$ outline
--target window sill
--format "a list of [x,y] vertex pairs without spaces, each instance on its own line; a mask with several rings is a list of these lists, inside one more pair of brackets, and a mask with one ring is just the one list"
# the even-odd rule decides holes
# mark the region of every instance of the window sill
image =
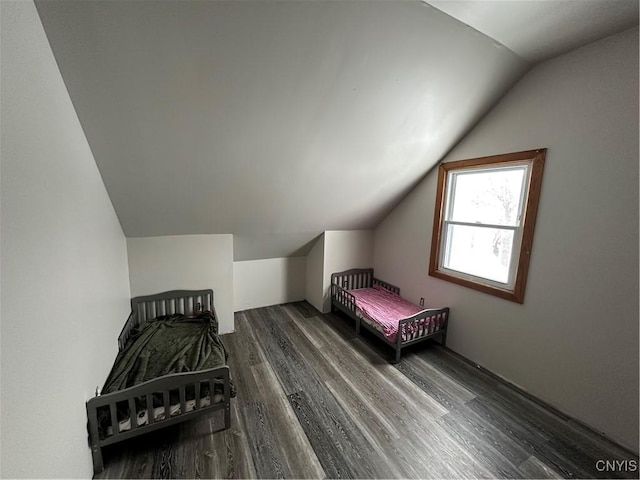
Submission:
[[524,300],[524,290],[522,287],[519,292],[518,285],[517,284],[514,290],[508,290],[478,282],[473,281],[466,278],[462,278],[437,270],[431,270],[430,268],[429,273],[430,276],[454,283],[476,290],[508,300],[516,303],[523,304]]

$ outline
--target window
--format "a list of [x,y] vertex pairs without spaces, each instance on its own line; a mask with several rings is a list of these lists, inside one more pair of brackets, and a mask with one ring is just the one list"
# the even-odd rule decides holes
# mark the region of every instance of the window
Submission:
[[546,149],[542,149],[453,162],[440,164],[429,270],[430,275],[520,303],[524,302],[524,295],[545,158]]

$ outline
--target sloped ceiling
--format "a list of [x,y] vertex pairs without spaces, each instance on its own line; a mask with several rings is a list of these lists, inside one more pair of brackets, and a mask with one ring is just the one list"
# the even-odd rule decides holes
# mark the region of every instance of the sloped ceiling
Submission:
[[517,0],[513,1],[497,0],[426,0],[426,2],[501,43],[520,56],[530,62],[538,62],[562,54],[591,42],[630,28],[638,24],[640,5],[639,0],[549,0],[543,1]]
[[305,254],[312,240],[324,230],[372,228],[524,72],[529,64],[503,46],[423,2],[163,1],[37,1],[38,11],[69,92],[124,231],[127,237],[203,233],[233,233],[236,260]]

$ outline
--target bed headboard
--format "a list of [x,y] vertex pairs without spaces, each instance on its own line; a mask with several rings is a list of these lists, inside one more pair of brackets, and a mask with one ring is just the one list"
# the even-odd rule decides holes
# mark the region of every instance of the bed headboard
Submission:
[[214,306],[214,297],[213,290],[209,289],[202,290],[174,290],[151,295],[141,296],[135,297],[131,299],[131,313],[124,326],[121,332],[118,340],[119,348],[122,349],[126,343],[133,329],[148,320],[154,319],[159,316],[180,313],[187,315],[192,315],[199,303],[199,308],[204,311],[208,310],[212,312],[215,319],[215,331],[218,332],[217,321],[217,317]]
[[378,285],[396,294],[400,295],[400,288],[391,284],[374,277],[374,270],[370,268],[364,269],[352,269],[341,272],[336,272],[331,275],[331,282],[346,290],[350,290],[364,288],[370,288],[376,285]]
[[144,321],[152,319],[162,315],[167,315],[177,313],[181,313],[187,315],[192,315],[199,302],[201,310],[209,310],[213,311],[213,292],[210,288],[203,290],[174,290],[151,295],[134,297],[131,301],[131,311],[137,315],[140,321]]
[[370,268],[365,269],[352,269],[341,272],[336,272],[331,275],[331,283],[348,290],[363,288],[369,288],[373,286],[374,270]]

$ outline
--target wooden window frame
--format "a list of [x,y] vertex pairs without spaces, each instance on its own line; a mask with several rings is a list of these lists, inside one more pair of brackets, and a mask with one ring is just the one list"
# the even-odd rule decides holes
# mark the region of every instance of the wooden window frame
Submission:
[[[477,158],[465,160],[443,163],[439,167],[429,269],[429,275],[444,280],[506,299],[520,304],[524,302],[525,291],[533,242],[534,233],[546,154],[546,149],[532,150]],[[442,254],[443,228],[446,203],[448,195],[447,182],[449,172],[453,171],[494,166],[502,167],[511,164],[522,164],[524,161],[530,164],[530,174],[528,186],[528,191],[523,208],[522,223],[522,236],[520,244],[520,250],[515,258],[517,262],[515,281],[512,289],[499,287],[489,283],[485,283],[478,276],[476,280],[468,279],[469,275],[459,276],[440,269]]]

